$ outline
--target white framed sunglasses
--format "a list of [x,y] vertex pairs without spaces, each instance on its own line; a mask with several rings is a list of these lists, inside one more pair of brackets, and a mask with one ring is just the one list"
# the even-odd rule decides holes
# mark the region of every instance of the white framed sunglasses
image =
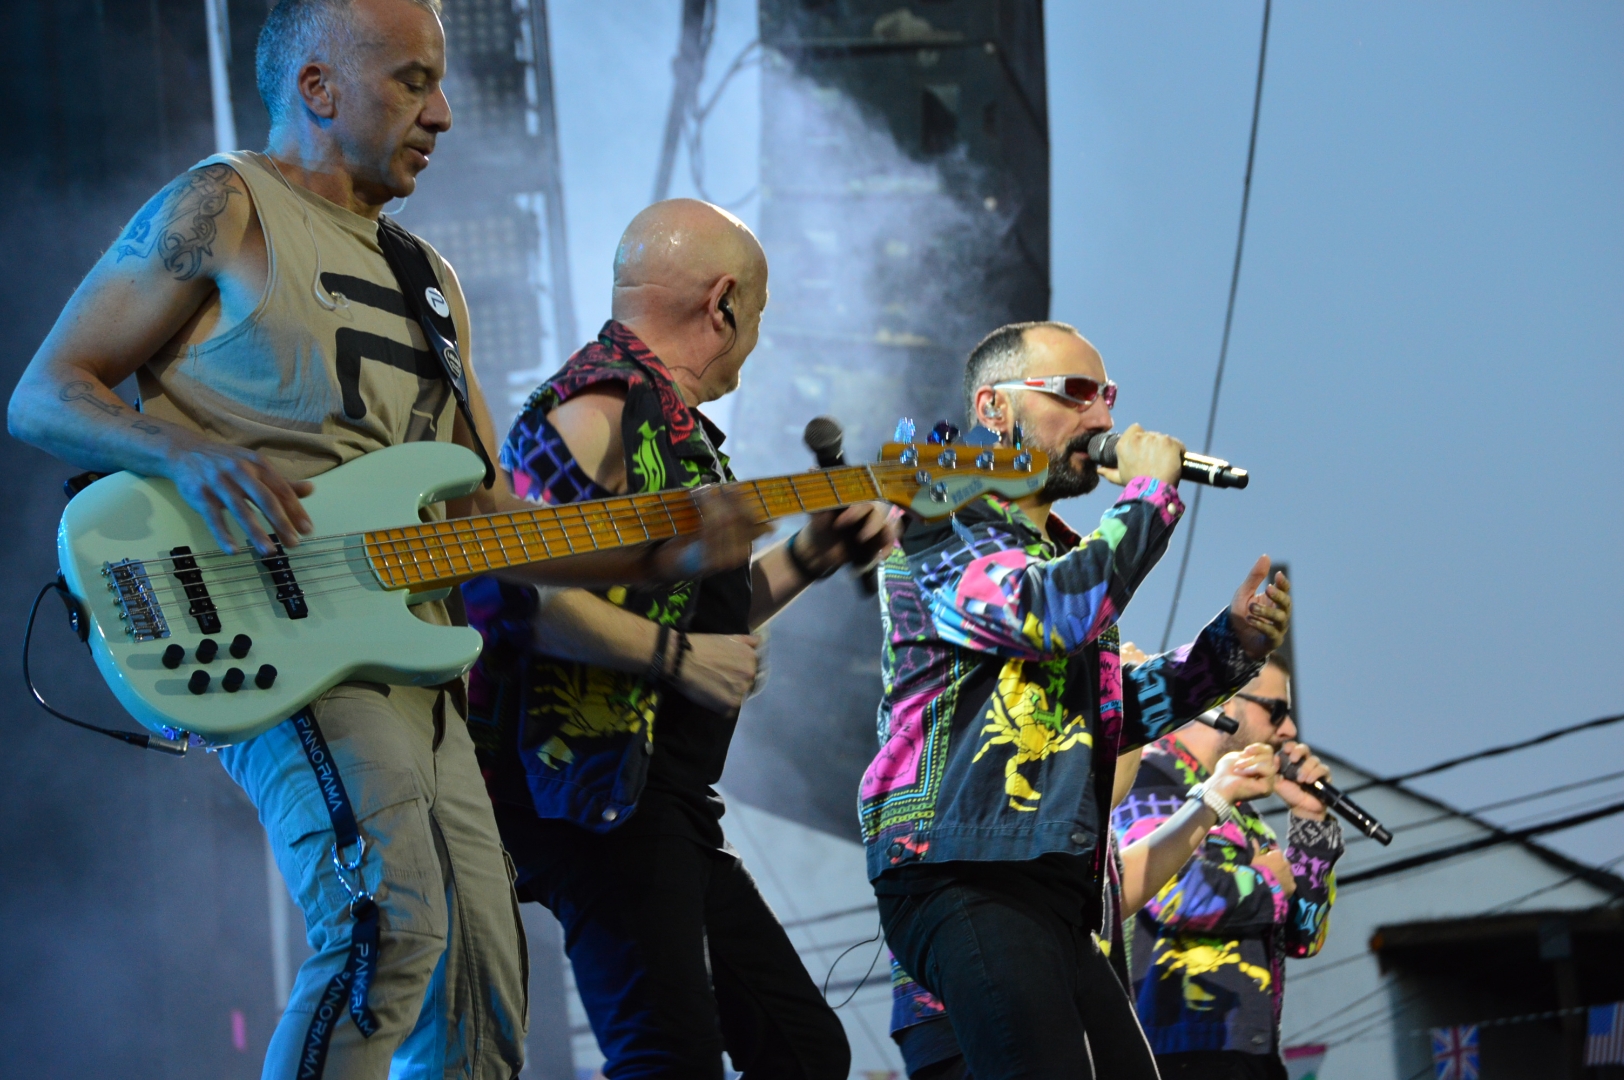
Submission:
[[1103,399],[1107,410],[1114,409],[1118,391],[1117,384],[1109,380],[1101,381],[1079,375],[1055,375],[1044,377],[1035,377],[992,384],[991,388],[997,390],[1035,390],[1047,393],[1072,403],[1086,407],[1092,405],[1096,399]]

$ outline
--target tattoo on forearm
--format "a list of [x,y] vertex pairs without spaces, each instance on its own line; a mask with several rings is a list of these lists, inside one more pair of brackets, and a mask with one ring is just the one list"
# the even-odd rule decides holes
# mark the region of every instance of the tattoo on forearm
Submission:
[[127,408],[121,403],[108,402],[96,396],[94,384],[88,381],[80,380],[65,385],[59,393],[60,400],[67,402],[81,401],[110,416],[120,416]]
[[228,165],[216,164],[194,170],[176,179],[144,206],[121,237],[116,248],[116,262],[131,257],[142,259],[158,254],[164,266],[179,281],[191,280],[200,272],[204,257],[213,254],[212,246],[217,237],[217,218],[224,211],[231,196],[238,193],[234,172]]
[[[130,410],[121,402],[110,402],[97,397],[95,384],[86,380],[76,380],[63,387],[59,392],[59,399],[65,402],[83,402],[109,416],[121,417]],[[152,421],[136,413],[136,418],[131,422],[130,427],[148,435],[162,435],[162,428]]]

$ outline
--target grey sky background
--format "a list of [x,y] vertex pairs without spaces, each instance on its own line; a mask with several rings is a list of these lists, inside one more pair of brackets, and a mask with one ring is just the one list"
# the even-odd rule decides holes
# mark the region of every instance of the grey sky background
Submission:
[[[1290,559],[1298,589],[1297,662],[1306,739],[1377,771],[1395,771],[1624,708],[1619,424],[1624,383],[1624,8],[1608,3],[1282,3],[1274,11],[1247,250],[1214,449],[1254,472],[1248,491],[1208,493],[1174,638],[1183,642],[1222,607],[1257,553]],[[1047,12],[1053,189],[1053,317],[1073,322],[1099,346],[1122,391],[1117,418],[1201,441],[1235,240],[1261,14],[1261,3],[1122,5],[1051,0]],[[550,5],[574,283],[584,333],[608,316],[610,259],[620,230],[649,197],[668,100],[680,5],[668,0]],[[1624,768],[1624,726],[1441,776],[1422,788],[1467,808]],[[706,128],[708,194],[726,204],[755,186],[761,117],[753,68],[734,80]],[[1124,635],[1151,649],[1162,638],[1182,537],[1125,614]],[[1513,826],[1624,798],[1624,782],[1615,781],[1488,815]],[[706,89],[756,32],[752,0],[722,0]],[[1551,846],[1596,863],[1624,855],[1624,816],[1551,837]],[[1075,523],[1090,524],[1107,503],[1103,492],[1062,509]],[[695,194],[682,156],[672,194]],[[755,201],[734,208],[753,222]]]

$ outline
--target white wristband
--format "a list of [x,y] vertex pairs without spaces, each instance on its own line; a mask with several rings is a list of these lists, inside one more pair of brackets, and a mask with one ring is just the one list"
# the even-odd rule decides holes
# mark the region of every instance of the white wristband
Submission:
[[1235,812],[1234,805],[1223,796],[1216,791],[1209,779],[1193,786],[1186,792],[1186,798],[1198,800],[1215,813],[1220,823],[1232,820]]

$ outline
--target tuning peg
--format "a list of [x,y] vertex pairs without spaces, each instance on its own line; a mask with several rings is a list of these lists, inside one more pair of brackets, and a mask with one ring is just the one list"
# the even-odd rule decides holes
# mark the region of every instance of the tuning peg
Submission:
[[957,441],[960,432],[958,427],[944,420],[935,425],[928,436],[928,441],[933,444],[947,445]]
[[1020,423],[1017,421],[1013,423],[1011,436],[1013,449],[1019,450],[1023,448],[1024,437],[1022,427]]
[[893,441],[906,443],[913,442],[916,430],[915,423],[911,418],[903,417],[898,420],[895,429]]

